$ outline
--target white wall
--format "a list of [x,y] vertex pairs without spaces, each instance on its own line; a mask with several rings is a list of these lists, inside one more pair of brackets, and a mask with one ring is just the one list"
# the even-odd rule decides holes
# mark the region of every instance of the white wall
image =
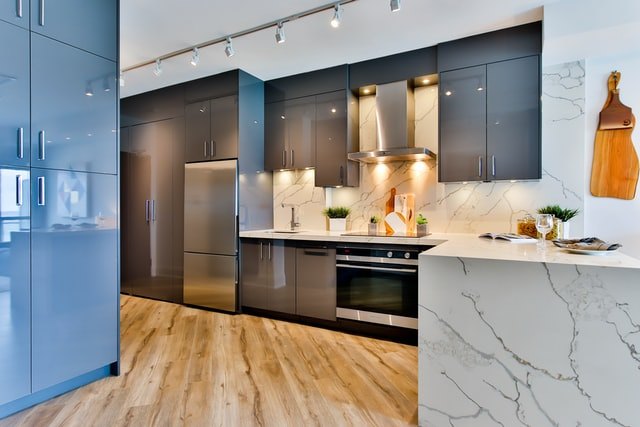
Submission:
[[[607,81],[611,71],[616,70],[621,71],[621,82],[619,86],[621,100],[624,104],[633,108],[636,119],[640,114],[640,52],[637,53],[588,59],[586,63],[587,72],[586,89],[586,116],[585,149],[586,155],[584,180],[586,192],[585,199],[585,234],[601,237],[609,241],[622,242],[624,246],[622,251],[640,259],[640,191],[637,190],[635,199],[629,201],[611,198],[602,198],[594,197],[589,194],[589,188],[595,133],[598,123],[598,115],[607,97]],[[637,124],[632,136],[636,152],[640,154],[640,133],[637,128]]]

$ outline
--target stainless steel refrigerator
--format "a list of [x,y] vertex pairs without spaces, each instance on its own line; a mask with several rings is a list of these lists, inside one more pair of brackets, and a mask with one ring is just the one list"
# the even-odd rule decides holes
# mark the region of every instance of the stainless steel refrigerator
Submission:
[[238,227],[237,215],[238,209],[237,160],[224,160],[185,164],[184,270],[184,303],[204,307],[233,312],[237,311]]

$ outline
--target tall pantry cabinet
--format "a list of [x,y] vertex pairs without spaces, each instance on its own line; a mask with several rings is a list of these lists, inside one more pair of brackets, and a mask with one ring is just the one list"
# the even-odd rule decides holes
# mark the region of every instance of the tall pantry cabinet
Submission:
[[0,44],[0,418],[97,379],[118,372],[119,354],[119,273],[118,250],[119,228],[118,173],[118,101],[117,0],[60,0],[55,2],[40,0],[18,0],[0,4],[0,39],[12,41]]

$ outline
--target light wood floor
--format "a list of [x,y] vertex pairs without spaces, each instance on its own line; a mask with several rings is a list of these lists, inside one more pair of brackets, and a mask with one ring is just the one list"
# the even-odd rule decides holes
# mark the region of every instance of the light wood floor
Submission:
[[243,315],[232,316],[139,298],[121,296],[122,376],[104,379],[0,421],[0,426],[278,426],[346,425],[365,426],[415,425],[417,421],[417,348],[289,323]]

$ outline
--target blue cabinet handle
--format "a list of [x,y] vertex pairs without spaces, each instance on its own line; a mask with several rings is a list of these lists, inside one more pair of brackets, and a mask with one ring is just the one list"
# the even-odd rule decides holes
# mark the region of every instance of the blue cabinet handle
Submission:
[[19,159],[23,159],[24,155],[24,128],[20,127],[17,132],[17,156]]
[[22,206],[23,204],[23,200],[22,185],[23,181],[21,175],[16,175],[16,205],[18,206]]
[[41,160],[45,160],[45,143],[46,135],[44,130],[39,131],[39,136],[38,159]]
[[40,0],[39,3],[39,24],[40,26],[44,26],[45,24],[45,0]]
[[38,206],[45,206],[45,177],[42,176],[37,178],[38,186],[38,200],[37,202]]
[[23,11],[22,0],[17,0],[16,5],[16,14],[18,18],[22,18],[23,16]]

